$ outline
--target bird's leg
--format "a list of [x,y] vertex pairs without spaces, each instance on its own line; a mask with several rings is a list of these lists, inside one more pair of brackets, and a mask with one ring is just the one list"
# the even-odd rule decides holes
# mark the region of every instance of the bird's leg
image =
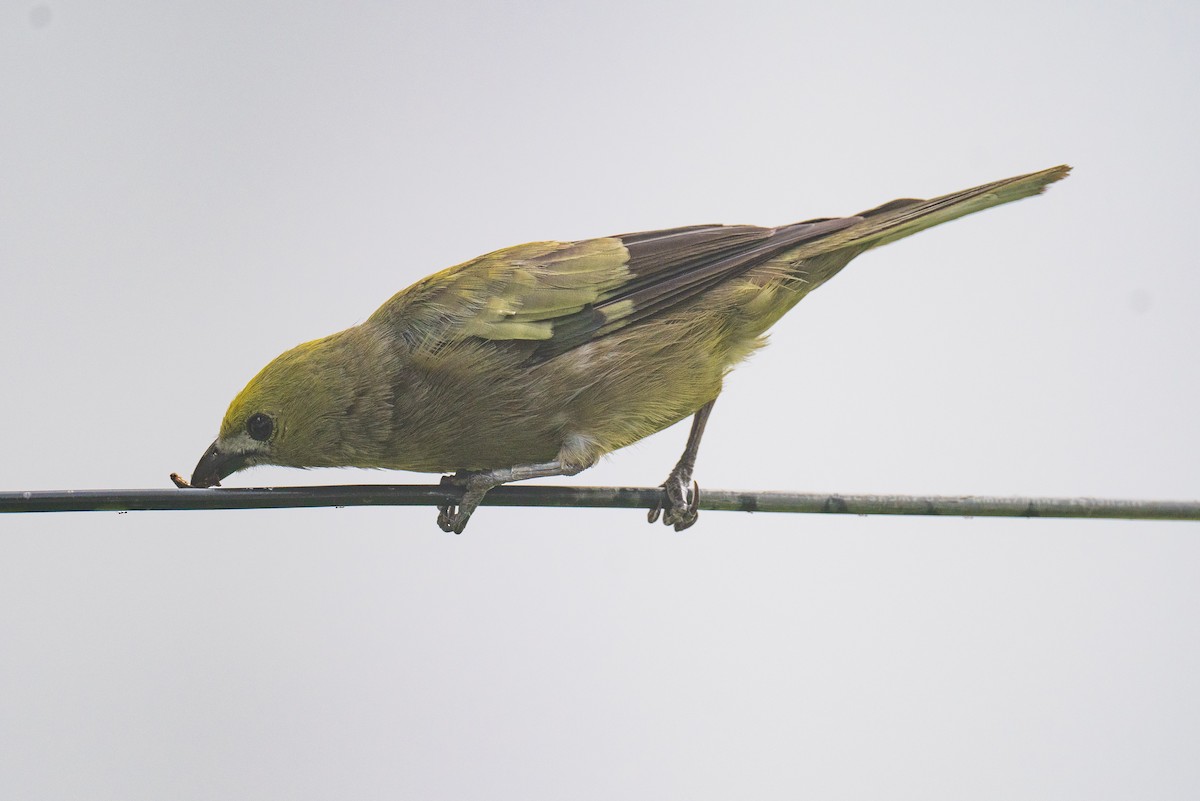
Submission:
[[461,534],[471,516],[489,490],[504,483],[535,478],[578,474],[590,464],[565,463],[561,458],[549,462],[474,472],[468,471],[458,471],[455,475],[442,477],[441,486],[463,488],[462,499],[456,504],[439,505],[438,525],[443,531]]
[[683,454],[661,487],[662,491],[658,503],[647,515],[648,522],[653,523],[662,515],[663,524],[674,527],[676,531],[682,531],[695,523],[698,516],[699,488],[692,478],[700,442],[708,419],[716,399],[703,406],[695,413],[690,433]]

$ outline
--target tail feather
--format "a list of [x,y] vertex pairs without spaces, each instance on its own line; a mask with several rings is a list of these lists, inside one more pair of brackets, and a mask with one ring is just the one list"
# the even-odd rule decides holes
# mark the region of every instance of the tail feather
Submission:
[[[860,251],[880,246],[954,219],[999,205],[1042,193],[1049,184],[1066,177],[1072,169],[1065,164],[1048,169],[998,181],[927,200],[909,199],[895,200],[855,216],[863,218],[861,222],[831,234],[813,243],[825,252],[835,248],[852,247]],[[807,246],[803,245],[788,254],[790,258],[804,257]]]

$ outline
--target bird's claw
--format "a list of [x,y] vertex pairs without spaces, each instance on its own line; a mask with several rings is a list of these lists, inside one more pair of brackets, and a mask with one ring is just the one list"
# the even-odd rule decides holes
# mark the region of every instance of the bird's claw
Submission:
[[[465,527],[469,514],[465,516],[460,515],[458,504],[454,503],[438,504],[438,511],[437,524],[444,532],[460,534]],[[464,491],[466,487],[465,476],[460,472],[454,475],[442,476],[440,483],[440,487]]]
[[693,480],[690,487],[673,474],[661,487],[660,497],[654,508],[649,511],[647,519],[650,524],[656,522],[661,514],[664,525],[673,526],[676,531],[683,531],[695,523],[698,518],[698,508],[700,493],[698,483]]
[[437,524],[444,532],[458,534],[462,533],[474,511],[478,506],[486,489],[481,492],[474,486],[471,480],[473,474],[465,471],[461,471],[451,476],[443,476],[440,482],[441,487],[463,491],[463,496],[459,503],[438,504]]
[[444,532],[457,534],[461,534],[470,518],[470,514],[459,512],[457,507],[452,505],[439,506],[439,514],[437,520],[437,524]]

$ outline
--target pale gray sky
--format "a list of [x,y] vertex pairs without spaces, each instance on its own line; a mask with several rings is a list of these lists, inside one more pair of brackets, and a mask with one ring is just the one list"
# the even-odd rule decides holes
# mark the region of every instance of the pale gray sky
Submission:
[[[191,471],[236,390],[278,351],[360,321],[397,290],[435,270],[505,245],[705,222],[774,223],[853,212],[899,196],[929,196],[1069,161],[1077,172],[1044,196],[977,215],[866,255],[784,318],[768,348],[733,374],[710,422],[697,477],[707,487],[847,492],[1019,494],[1194,498],[1200,493],[1196,192],[1200,182],[1200,4],[1180,3],[478,3],[76,2],[0,4],[0,334],[4,347],[0,490],[166,486],[169,471]],[[431,508],[10,516],[0,519],[0,797],[17,799],[624,798],[1189,799],[1200,793],[1199,527],[1195,524],[705,514],[685,535],[647,526],[637,511],[481,509],[461,538],[438,532]],[[574,483],[658,484],[687,436],[683,425],[616,455]],[[428,480],[416,475],[256,468],[228,485]]]

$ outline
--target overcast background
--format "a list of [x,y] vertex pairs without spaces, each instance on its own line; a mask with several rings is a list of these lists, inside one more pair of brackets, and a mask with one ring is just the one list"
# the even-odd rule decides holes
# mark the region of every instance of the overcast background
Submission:
[[[857,211],[899,196],[931,196],[1068,161],[1076,172],[1043,196],[967,218],[864,256],[778,325],[770,346],[733,374],[710,422],[697,477],[707,487],[804,491],[1193,498],[1199,496],[1197,190],[1200,185],[1200,7],[1197,3],[686,3],[5,2],[0,7],[0,490],[165,487],[170,470],[190,473],[235,392],[277,352],[361,321],[394,292],[432,271],[505,245],[707,222],[774,224]],[[461,538],[439,532],[432,508],[32,515],[0,518],[0,796],[10,799],[502,798],[921,798],[1185,799],[1200,795],[1200,524],[709,514],[684,535],[646,525],[642,512],[482,508]],[[687,435],[679,425],[563,483],[653,485],[665,478]],[[229,479],[228,486],[435,480],[426,475],[257,469]]]

